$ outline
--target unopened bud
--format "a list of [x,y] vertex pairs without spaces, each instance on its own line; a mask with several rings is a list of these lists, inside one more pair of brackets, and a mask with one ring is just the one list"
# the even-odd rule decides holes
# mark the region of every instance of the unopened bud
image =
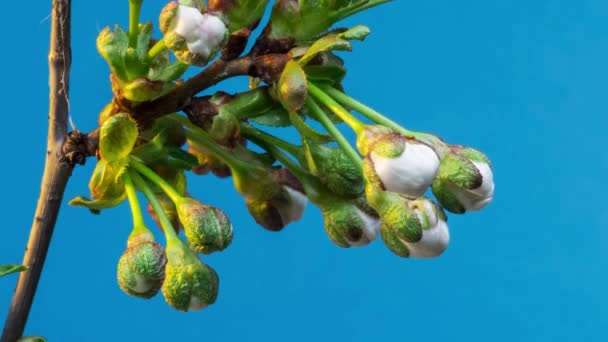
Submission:
[[317,171],[315,173],[326,187],[332,192],[341,197],[353,198],[359,196],[364,190],[365,183],[360,168],[346,155],[342,149],[329,147],[324,145],[315,144],[311,144],[310,148]]
[[361,210],[354,204],[344,202],[335,206],[322,208],[324,220],[324,226],[327,233],[333,242],[342,247],[361,246],[366,245],[375,240],[380,229],[380,221],[376,218],[372,217]]
[[164,248],[154,241],[141,241],[134,244],[130,243],[126,250],[119,260],[117,272],[117,276],[119,287],[126,293],[132,296],[144,298],[150,298],[156,295],[161,287],[164,279],[166,259]]
[[184,228],[185,234],[192,249],[199,253],[209,254],[213,252],[224,250],[232,242],[233,236],[233,228],[228,218],[222,211],[217,208],[206,205],[192,198],[185,198],[176,204],[176,206],[179,218]]
[[162,286],[162,292],[167,303],[174,308],[181,311],[200,310],[215,302],[218,296],[219,280],[216,272],[209,266],[201,262],[191,250],[180,241],[167,247],[167,254],[168,262],[165,271],[165,280]]
[[228,37],[228,29],[223,21],[218,16],[207,13],[202,13],[200,9],[196,7],[181,5],[175,2],[171,2],[162,10],[160,18],[160,26],[161,30],[165,36],[165,43],[168,48],[171,49],[179,60],[185,63],[203,66],[210,60],[214,58],[224,45]]
[[369,180],[375,180],[374,185],[384,190],[401,194],[412,199],[420,197],[428,188],[437,174],[440,162],[437,154],[433,148],[414,138],[408,138],[396,133],[389,133],[376,136],[371,140],[358,141],[359,149],[366,154],[365,163],[365,177]]
[[452,212],[457,213],[463,213],[470,210],[480,210],[492,201],[494,190],[494,185],[492,168],[490,162],[484,154],[471,148],[458,146],[452,146],[451,152],[445,155],[442,159],[437,178],[432,185],[433,193],[443,207]]

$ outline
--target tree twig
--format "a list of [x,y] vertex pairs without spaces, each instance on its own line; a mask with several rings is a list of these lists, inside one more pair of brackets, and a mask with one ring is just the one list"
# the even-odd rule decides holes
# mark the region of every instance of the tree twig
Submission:
[[29,239],[23,262],[30,269],[21,273],[14,293],[2,336],[1,342],[14,342],[22,336],[44,263],[65,188],[73,167],[73,163],[65,157],[61,150],[67,135],[68,119],[68,98],[69,72],[71,60],[70,39],[71,0],[53,0],[52,13],[52,22],[49,57],[49,78],[50,94],[49,123],[46,160],[39,198]]

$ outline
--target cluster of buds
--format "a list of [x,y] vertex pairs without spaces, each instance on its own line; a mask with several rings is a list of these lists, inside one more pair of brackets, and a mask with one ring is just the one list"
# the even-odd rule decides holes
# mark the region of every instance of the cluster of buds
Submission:
[[[400,257],[427,258],[440,256],[447,248],[450,235],[444,210],[459,214],[484,208],[492,200],[494,189],[492,165],[483,153],[468,147],[447,144],[434,135],[408,130],[345,94],[341,83],[346,73],[343,61],[334,51],[352,50],[351,41],[362,40],[371,32],[366,26],[329,30],[335,22],[388,0],[275,0],[268,23],[247,56],[251,64],[244,73],[253,77],[249,90],[232,95],[219,91],[213,96],[191,97],[179,105],[184,114],[162,111],[160,118],[143,118],[138,108],[155,107],[157,98],[188,83],[177,81],[190,65],[204,66],[222,52],[214,71],[242,54],[253,30],[258,24],[270,1],[186,0],[168,2],[159,16],[163,39],[152,39],[152,23],[139,24],[140,0],[130,0],[131,17],[128,32],[118,27],[103,30],[98,39],[98,49],[109,65],[115,99],[100,114],[98,161],[89,184],[92,199],[78,196],[69,203],[98,212],[129,200],[134,222],[125,253],[119,258],[117,274],[119,287],[129,295],[149,299],[161,291],[167,303],[179,311],[199,310],[216,301],[219,289],[219,275],[199,257],[227,249],[234,237],[233,226],[224,211],[195,199],[188,190],[185,173],[206,174],[210,172],[219,177],[230,177],[254,221],[269,231],[279,231],[302,218],[308,200],[321,210],[328,239],[340,247],[362,247],[380,237],[389,250]],[[148,200],[148,211],[166,237],[164,246],[155,241],[152,231],[146,227],[137,194],[139,190]],[[301,140],[288,142],[263,130],[260,126],[296,128]],[[337,125],[345,123],[357,134],[355,147],[345,138]],[[311,126],[310,120],[317,121],[326,131]],[[361,114],[372,123],[364,123],[354,112]],[[431,191],[438,203],[427,198]],[[171,62],[171,52],[177,61]]]

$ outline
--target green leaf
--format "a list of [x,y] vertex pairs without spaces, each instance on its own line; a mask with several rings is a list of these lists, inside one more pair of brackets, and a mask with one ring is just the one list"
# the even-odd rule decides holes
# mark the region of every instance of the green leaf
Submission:
[[105,121],[100,130],[99,150],[102,158],[108,162],[112,162],[126,159],[132,151],[138,136],[138,130],[136,122],[133,120],[125,113],[121,113],[111,117]]
[[339,34],[338,33],[338,37],[343,39],[350,40],[358,40],[362,41],[371,33],[370,29],[366,26],[362,25],[358,25],[346,31]]
[[27,337],[23,337],[16,342],[46,342],[48,341],[44,338],[40,336],[29,336]]
[[0,268],[0,277],[10,274],[24,271],[28,269],[26,266],[22,265],[12,264],[8,264],[10,265],[1,265]]
[[286,127],[291,125],[291,121],[289,117],[289,113],[281,106],[278,105],[265,112],[258,116],[253,117],[250,120],[259,124],[262,125],[274,127]]
[[121,203],[126,197],[124,184],[121,179],[121,175],[126,169],[126,160],[110,164],[103,159],[98,161],[90,181],[89,186],[93,200],[83,196],[79,196],[71,200],[68,204],[75,206],[83,206],[95,212],[99,210],[113,207]]
[[140,60],[143,61],[147,60],[147,54],[151,39],[153,28],[151,21],[146,23],[140,26],[140,30],[137,39],[136,48],[137,54]]
[[120,53],[124,55],[125,54],[127,50],[129,45],[129,40],[128,35],[117,23],[114,28],[114,32],[115,40],[116,47]]
[[290,60],[286,65],[282,73],[278,83],[278,93],[279,100],[285,109],[290,112],[294,112],[303,107],[307,94],[307,81],[305,72],[297,62]]
[[317,55],[322,52],[339,50],[342,51],[352,51],[352,46],[347,40],[340,38],[338,34],[330,34],[322,37],[312,44],[306,53],[299,61],[299,65],[305,66],[309,62]]
[[340,66],[332,65],[308,65],[304,67],[304,70],[308,80],[315,82],[328,82],[332,84],[340,83],[344,78],[346,74],[346,69]]

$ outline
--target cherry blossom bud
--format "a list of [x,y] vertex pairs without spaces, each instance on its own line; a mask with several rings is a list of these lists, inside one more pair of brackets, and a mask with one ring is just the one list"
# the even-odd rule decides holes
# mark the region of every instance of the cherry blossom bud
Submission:
[[451,146],[451,152],[445,155],[442,159],[437,178],[432,185],[433,193],[443,207],[452,212],[457,213],[463,213],[466,211],[481,209],[491,202],[494,192],[494,184],[492,167],[488,159],[483,153],[471,148],[460,146]]
[[174,1],[163,8],[160,18],[160,28],[163,33],[166,46],[171,49],[179,60],[185,63],[199,66],[203,66],[216,56],[226,42],[229,33],[226,25],[222,19],[216,15],[209,13],[202,13],[200,9],[195,6],[191,6],[181,5]]
[[117,276],[119,287],[126,293],[132,296],[144,298],[150,298],[156,295],[161,287],[164,279],[166,259],[164,248],[154,241],[143,241],[140,239],[134,243],[130,237],[127,249],[121,257],[118,264]]
[[233,228],[228,218],[220,209],[205,205],[197,200],[187,197],[176,203],[177,212],[180,220],[184,228],[185,234],[192,249],[199,253],[209,254],[213,252],[224,250],[232,242],[233,236]]
[[353,204],[347,202],[343,202],[329,207],[327,206],[322,208],[325,229],[331,240],[340,247],[362,246],[366,245],[375,240],[380,230],[380,220],[366,213]]
[[219,280],[216,272],[209,266],[201,262],[191,250],[179,240],[170,243],[167,247],[167,255],[168,261],[165,271],[165,280],[162,286],[162,292],[167,303],[175,309],[182,311],[200,310],[215,302],[218,296]]
[[401,194],[412,199],[420,197],[428,188],[437,174],[440,162],[438,155],[433,148],[414,138],[405,137],[393,132],[387,132],[384,127],[373,126],[366,129],[358,140],[359,149],[366,155],[364,162],[367,166],[365,176],[368,181],[375,180],[374,185],[384,190]]

